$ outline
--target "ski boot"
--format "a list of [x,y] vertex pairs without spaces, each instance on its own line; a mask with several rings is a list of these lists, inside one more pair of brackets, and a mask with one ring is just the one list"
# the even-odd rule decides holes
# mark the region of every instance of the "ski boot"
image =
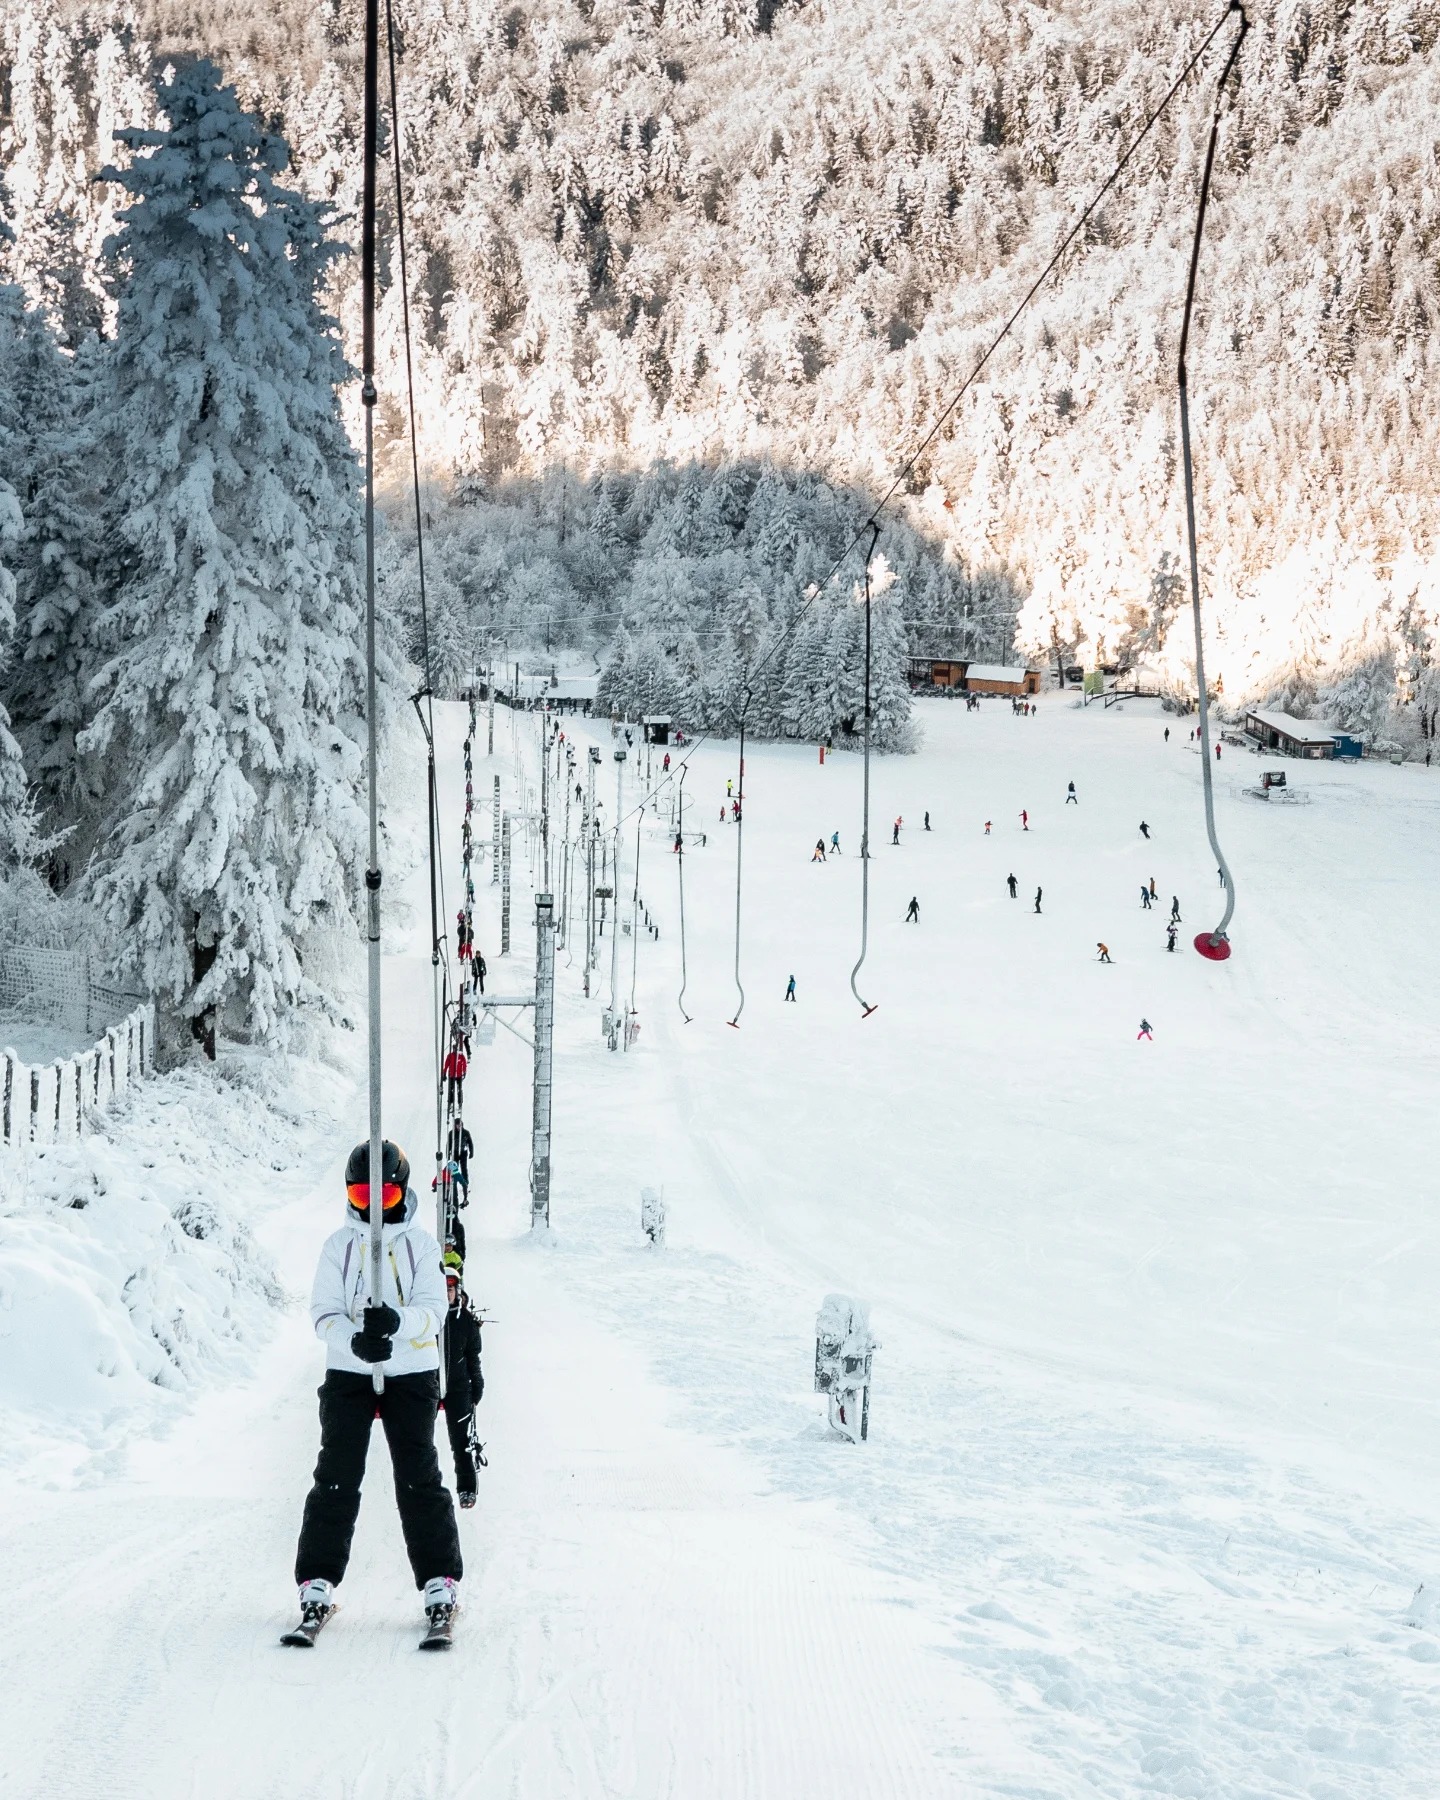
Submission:
[[453,1640],[453,1620],[459,1605],[459,1586],[452,1577],[435,1577],[427,1582],[424,1591],[424,1607],[428,1627],[420,1645],[421,1649],[449,1649]]
[[333,1584],[321,1578],[312,1578],[302,1584],[299,1591],[301,1617],[298,1627],[284,1636],[281,1642],[288,1645],[313,1647],[319,1633],[336,1609]]

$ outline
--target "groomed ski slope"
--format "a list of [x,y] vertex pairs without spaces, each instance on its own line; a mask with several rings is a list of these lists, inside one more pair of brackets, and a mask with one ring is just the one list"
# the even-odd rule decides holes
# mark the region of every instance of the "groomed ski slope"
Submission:
[[[5,1492],[0,1795],[815,1799],[907,1796],[1432,1799],[1440,1756],[1435,1292],[1440,1291],[1429,1146],[1439,787],[1422,769],[1289,767],[1308,802],[1279,807],[1241,796],[1264,763],[1228,750],[1219,770],[1222,831],[1241,892],[1229,965],[1164,954],[1164,918],[1178,893],[1187,943],[1219,903],[1200,818],[1198,757],[1151,709],[1083,713],[1046,698],[1035,719],[926,703],[922,752],[876,763],[871,952],[860,985],[880,1009],[861,1025],[847,982],[859,945],[858,760],[761,745],[748,761],[742,1016],[733,1032],[734,829],[717,821],[734,745],[701,748],[685,785],[709,844],[686,855],[690,1025],[679,1017],[676,872],[666,815],[641,829],[640,889],[662,935],[638,943],[639,1045],[612,1056],[560,952],[552,1238],[527,1234],[528,1052],[504,1033],[475,1055],[466,1107],[477,1141],[469,1284],[488,1311],[482,1505],[464,1519],[467,1612],[449,1658],[417,1657],[418,1620],[378,1439],[342,1612],[314,1652],[281,1652],[295,1530],[314,1455],[320,1354],[297,1307],[244,1384],[208,1395],[183,1425],[89,1487]],[[422,1169],[432,1133],[425,897],[415,870],[413,942],[387,961],[387,1117]],[[881,1346],[869,1446],[828,1441],[810,1385],[813,1312],[831,1287],[871,1300]],[[256,1228],[298,1293],[336,1219],[346,1141],[306,1203],[257,1207]],[[496,992],[528,987],[533,933],[518,837],[514,956],[502,963],[487,863],[476,860],[480,937]],[[495,762],[476,756],[477,835],[486,836],[491,769],[516,805],[517,758],[535,778],[538,723],[500,715]],[[463,708],[439,709],[451,914],[458,870]],[[639,1187],[664,1184],[670,1243],[652,1253],[638,1234]],[[812,866],[814,839],[840,829],[844,856]],[[1153,873],[1162,903],[1142,913],[1138,886]]]

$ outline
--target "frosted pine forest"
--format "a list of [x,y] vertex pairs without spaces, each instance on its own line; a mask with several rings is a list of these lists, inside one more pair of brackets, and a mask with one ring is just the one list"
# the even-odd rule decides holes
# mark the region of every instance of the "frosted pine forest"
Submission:
[[[844,0],[394,0],[400,139],[382,110],[377,348],[379,705],[388,1089],[427,1208],[433,1114],[425,746],[412,697],[432,682],[446,928],[473,872],[477,929],[501,993],[531,980],[539,847],[541,718],[514,694],[593,694],[562,721],[582,773],[549,793],[549,830],[577,852],[589,750],[616,914],[592,984],[563,940],[556,997],[556,1228],[537,1257],[528,1238],[529,1062],[516,1041],[476,1051],[471,1279],[498,1321],[486,1344],[494,1476],[467,1551],[476,1648],[438,1683],[394,1674],[412,1745],[366,1763],[364,1679],[309,1689],[254,1658],[290,1605],[287,1560],[312,1453],[314,1348],[301,1297],[363,1117],[365,792],[360,237],[361,5],[0,0],[0,1042],[25,1080],[89,1049],[125,1006],[154,1008],[133,1084],[90,1116],[62,1073],[3,1100],[58,1122],[0,1147],[0,1458],[17,1620],[43,1620],[57,1578],[94,1597],[98,1653],[152,1640],[55,1778],[86,1670],[3,1664],[32,1721],[7,1773],[17,1794],[191,1791],[205,1752],[185,1719],[243,1664],[228,1719],[273,1718],[213,1791],[429,1794],[905,1796],[1429,1798],[1440,1638],[1430,1095],[1440,610],[1435,491],[1440,261],[1440,0],[1284,0],[1256,9],[1220,141],[1189,354],[1217,806],[1241,891],[1232,963],[1204,970],[1188,947],[1220,893],[1203,827],[1174,361],[1216,70],[1203,63],[960,403],[945,410],[1076,217],[1225,10],[1196,0],[989,0],[971,7]],[[809,1389],[814,1307],[834,1288],[873,1299],[881,1344],[874,1439],[842,1465]],[[347,1672],[391,1670],[389,1628],[411,1603],[381,1467],[371,1464]],[[1355,734],[1363,765],[1298,764],[1272,806],[1239,735],[1257,705]],[[864,920],[878,1009],[855,1040],[866,593],[857,539],[884,498],[871,577],[874,874]],[[934,658],[1035,670],[1036,711],[959,706],[912,684]],[[515,829],[514,953],[503,960],[491,786]],[[459,864],[467,694],[501,690],[474,725],[476,870]],[[205,1565],[132,1576],[157,1506]],[[642,1264],[632,1217],[642,1185],[671,1196],[669,1260]],[[216,1585],[193,1673],[177,1651],[192,1582]],[[594,1031],[610,986],[642,1027],[619,1058]],[[1156,879],[1185,922],[1173,961],[1137,890]],[[1144,691],[1112,711],[1056,680],[1079,669]],[[647,714],[681,729],[673,781],[639,740]],[[80,1023],[41,1002],[58,969],[84,971]],[[744,909],[732,807],[747,730]],[[409,294],[400,280],[392,154],[403,175]],[[327,1762],[306,1737],[321,1704],[345,1747]],[[78,1552],[116,1508],[114,1558]]]

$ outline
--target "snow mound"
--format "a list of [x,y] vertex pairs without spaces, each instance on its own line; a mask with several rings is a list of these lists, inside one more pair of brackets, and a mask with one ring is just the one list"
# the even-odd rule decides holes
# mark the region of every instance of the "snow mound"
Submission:
[[1423,1582],[1418,1586],[1405,1615],[1405,1622],[1408,1626],[1440,1635],[1440,1578]]
[[325,1091],[349,1091],[343,1079],[309,1064],[270,1067],[241,1053],[212,1068],[186,1068],[143,1085],[93,1134],[73,1143],[33,1151],[0,1153],[0,1467],[51,1475],[143,1426],[159,1424],[197,1386],[239,1374],[286,1298],[270,1259],[252,1234],[251,1220],[305,1181],[303,1148],[317,1149],[332,1126]]

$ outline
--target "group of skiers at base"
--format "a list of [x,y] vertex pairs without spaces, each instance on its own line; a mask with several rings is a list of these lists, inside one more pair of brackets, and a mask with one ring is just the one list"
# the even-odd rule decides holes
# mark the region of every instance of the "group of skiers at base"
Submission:
[[[453,1501],[443,1482],[435,1441],[443,1344],[446,1378],[444,1405],[461,1507],[475,1505],[477,1460],[483,1462],[473,1417],[482,1392],[480,1324],[464,1293],[462,1259],[452,1250],[443,1260],[437,1239],[416,1222],[418,1203],[405,1153],[387,1139],[382,1150],[380,1291],[372,1296],[369,1248],[370,1154],[368,1142],[355,1146],[346,1165],[346,1221],[322,1246],[311,1295],[311,1315],[316,1334],[326,1346],[326,1373],[319,1392],[321,1444],[311,1489],[305,1503],[294,1569],[304,1625],[326,1619],[348,1565],[372,1427],[378,1417],[390,1451],[396,1500],[408,1558],[430,1627],[448,1624],[458,1604],[463,1562]],[[374,1370],[383,1374],[383,1389],[374,1391]]]

